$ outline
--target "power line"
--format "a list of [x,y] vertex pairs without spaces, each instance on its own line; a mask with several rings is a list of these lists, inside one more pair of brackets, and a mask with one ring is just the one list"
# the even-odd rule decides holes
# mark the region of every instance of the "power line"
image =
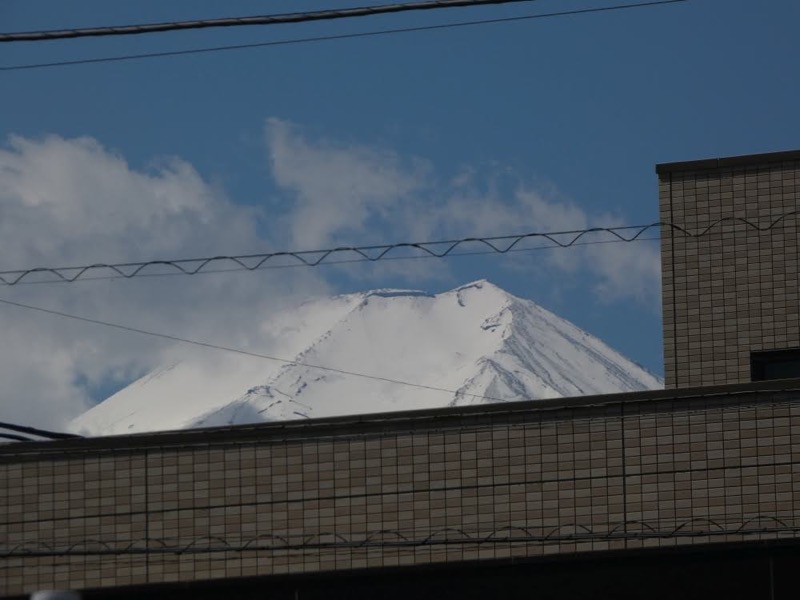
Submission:
[[[233,263],[234,269],[252,271],[262,268],[268,261],[282,258],[295,261],[298,266],[316,267],[329,261],[329,257],[346,253],[357,255],[356,262],[377,262],[386,259],[394,251],[412,249],[430,258],[444,258],[455,254],[459,247],[469,244],[479,244],[489,249],[490,253],[507,254],[524,240],[539,238],[546,240],[554,247],[566,248],[575,246],[587,235],[602,233],[610,234],[618,242],[633,242],[639,240],[643,234],[652,229],[663,228],[694,238],[703,237],[715,228],[727,223],[743,224],[759,231],[768,231],[787,218],[797,215],[799,211],[791,211],[778,216],[769,224],[763,227],[743,217],[725,217],[713,222],[703,229],[693,232],[678,224],[660,221],[648,224],[612,227],[599,227],[551,232],[534,232],[514,235],[471,237],[457,239],[419,242],[407,242],[380,245],[346,246],[318,250],[288,251],[242,255],[222,255],[210,257],[118,263],[97,263],[89,265],[61,267],[42,267],[20,270],[0,271],[0,284],[11,286],[19,284],[29,277],[42,274],[54,276],[56,281],[69,283],[79,280],[87,274],[100,270],[111,271],[113,277],[129,279],[142,275],[146,269],[156,267],[169,267],[177,274],[194,275],[202,272],[212,265],[224,262]],[[632,232],[629,236],[622,232]]]
[[425,2],[416,2],[293,13],[168,22],[144,24],[22,32],[0,34],[0,43],[28,41],[46,41],[92,37],[104,37],[149,34],[200,29],[281,25],[364,17],[405,12],[435,10],[449,8],[534,2],[538,0],[433,0]]
[[504,399],[434,386],[409,382],[402,380],[372,375],[283,358],[254,352],[242,349],[189,339],[176,336],[81,316],[21,303],[5,299],[0,299],[0,304],[7,305],[56,316],[139,334],[191,345],[282,363],[294,366],[300,366],[355,377],[451,394],[464,396],[504,403]]
[[35,441],[34,439],[29,437],[16,434],[12,434],[4,433],[0,432],[0,439],[4,439],[14,441]]
[[54,440],[62,440],[82,437],[71,433],[63,433],[56,431],[48,431],[44,429],[39,429],[35,427],[29,427],[25,425],[17,425],[13,423],[8,423],[0,422],[0,429],[5,429],[16,432],[18,434],[26,434],[26,436],[17,435],[0,432],[0,436],[9,439],[15,439],[21,441],[36,441],[31,436],[37,436]]
[[395,34],[441,30],[490,24],[498,24],[530,20],[634,9],[687,2],[690,0],[657,0],[655,1],[546,13],[500,18],[465,21],[446,24],[387,29],[364,32],[310,37],[254,43],[199,48],[183,50],[155,52],[49,62],[45,63],[33,63],[0,67],[0,71],[14,71],[127,61],[190,55],[298,44],[372,37]]

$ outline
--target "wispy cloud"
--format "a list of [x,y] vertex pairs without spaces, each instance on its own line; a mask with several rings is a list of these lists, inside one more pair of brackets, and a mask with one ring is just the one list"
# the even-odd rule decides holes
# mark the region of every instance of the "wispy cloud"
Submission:
[[[277,119],[269,119],[266,128],[273,177],[293,204],[282,221],[290,233],[289,240],[295,248],[325,247],[338,243],[368,243],[500,235],[533,232],[567,231],[624,224],[621,218],[591,213],[575,201],[560,196],[555,188],[544,189],[497,165],[486,168],[467,166],[454,175],[438,173],[423,159],[401,156],[382,148],[311,138],[298,127]],[[657,309],[660,290],[659,250],[654,245],[608,243],[538,253],[536,261],[527,261],[524,268],[583,278],[601,301],[633,300]],[[445,263],[434,265],[399,265],[350,269],[368,279],[390,272],[418,280],[443,279],[449,275]],[[520,269],[521,260],[499,262],[499,268]],[[614,240],[611,236],[593,234],[581,242]],[[571,236],[558,238],[566,243]]]
[[[121,157],[91,138],[69,139],[51,136],[41,139],[12,138],[0,152],[0,236],[4,248],[0,268],[9,269],[159,258],[175,258],[245,252],[263,247],[254,209],[233,203],[186,162],[176,158],[162,158],[145,170],[134,169]],[[2,298],[165,332],[245,346],[268,343],[263,332],[256,334],[260,320],[272,309],[286,302],[295,290],[326,290],[323,281],[309,271],[295,270],[288,272],[177,277],[98,281],[68,284],[1,286]],[[88,405],[95,387],[127,381],[163,361],[166,352],[175,357],[169,343],[0,305],[0,401],[4,420],[58,427]]]
[[273,118],[267,121],[266,130],[272,176],[278,185],[291,192],[287,218],[289,236],[288,241],[294,248],[311,249],[326,247],[357,235],[361,240],[377,221],[388,220],[406,208],[417,192],[425,187],[429,168],[423,161],[412,160],[403,161],[396,153],[363,145],[320,139],[311,140],[304,136],[298,127],[288,122]]

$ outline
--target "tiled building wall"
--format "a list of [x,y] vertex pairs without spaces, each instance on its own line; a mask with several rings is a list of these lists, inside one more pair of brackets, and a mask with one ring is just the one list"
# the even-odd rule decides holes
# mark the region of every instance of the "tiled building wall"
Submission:
[[0,595],[46,588],[74,588],[412,564],[794,536],[800,521],[800,402],[783,395],[745,399],[738,397],[608,405],[604,408],[497,413],[479,418],[453,418],[434,427],[406,425],[384,433],[359,432],[285,440],[265,429],[263,439],[181,447],[158,447],[157,437],[147,449],[98,449],[69,453],[66,441],[57,453],[24,458],[0,456]]
[[[800,320],[798,263],[800,248],[797,211],[800,207],[800,151],[765,155],[658,166],[661,222],[678,225],[693,234],[662,226],[662,259],[665,373],[666,387],[671,388],[746,382],[751,380],[750,355],[751,351],[800,348]],[[764,231],[736,219],[744,219],[763,229],[775,225]],[[697,235],[710,227],[705,235]]]

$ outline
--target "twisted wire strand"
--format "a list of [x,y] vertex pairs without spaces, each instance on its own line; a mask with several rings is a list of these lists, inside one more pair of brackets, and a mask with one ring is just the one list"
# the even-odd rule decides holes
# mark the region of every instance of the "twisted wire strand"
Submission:
[[275,259],[290,259],[300,266],[315,267],[330,261],[331,256],[347,253],[359,256],[358,262],[376,262],[389,258],[389,254],[408,249],[418,251],[422,257],[443,258],[453,255],[458,248],[470,244],[479,244],[493,253],[506,254],[512,251],[524,240],[542,239],[550,243],[551,247],[567,248],[577,245],[584,237],[599,234],[609,234],[614,241],[629,243],[637,241],[647,232],[656,228],[676,232],[693,239],[707,236],[712,230],[725,224],[742,224],[760,232],[769,231],[790,217],[797,216],[798,210],[782,214],[764,226],[742,217],[722,217],[702,229],[693,231],[675,223],[661,221],[643,225],[611,227],[601,227],[551,232],[533,232],[515,235],[468,237],[458,239],[420,242],[405,242],[381,245],[345,246],[318,250],[286,251],[241,255],[219,255],[210,257],[118,263],[97,263],[89,265],[61,267],[40,267],[29,269],[0,271],[0,284],[11,286],[19,284],[32,276],[43,274],[53,276],[57,282],[73,283],[91,272],[100,270],[111,271],[112,277],[129,279],[146,274],[146,270],[161,267],[172,269],[176,274],[193,275],[201,273],[211,265],[223,262],[232,263],[236,270],[256,271]]
[[278,14],[220,18],[113,26],[92,27],[57,30],[0,33],[0,43],[61,40],[91,37],[102,37],[136,35],[214,28],[226,28],[248,26],[271,26],[355,18],[415,11],[422,11],[479,6],[536,2],[536,0],[431,0],[433,1],[399,3],[393,4]]

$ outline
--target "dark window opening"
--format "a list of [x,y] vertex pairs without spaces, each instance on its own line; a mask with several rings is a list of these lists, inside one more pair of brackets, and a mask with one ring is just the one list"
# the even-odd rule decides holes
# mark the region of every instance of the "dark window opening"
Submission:
[[751,352],[751,377],[752,381],[760,381],[782,379],[800,378],[800,348],[795,349],[755,352]]

